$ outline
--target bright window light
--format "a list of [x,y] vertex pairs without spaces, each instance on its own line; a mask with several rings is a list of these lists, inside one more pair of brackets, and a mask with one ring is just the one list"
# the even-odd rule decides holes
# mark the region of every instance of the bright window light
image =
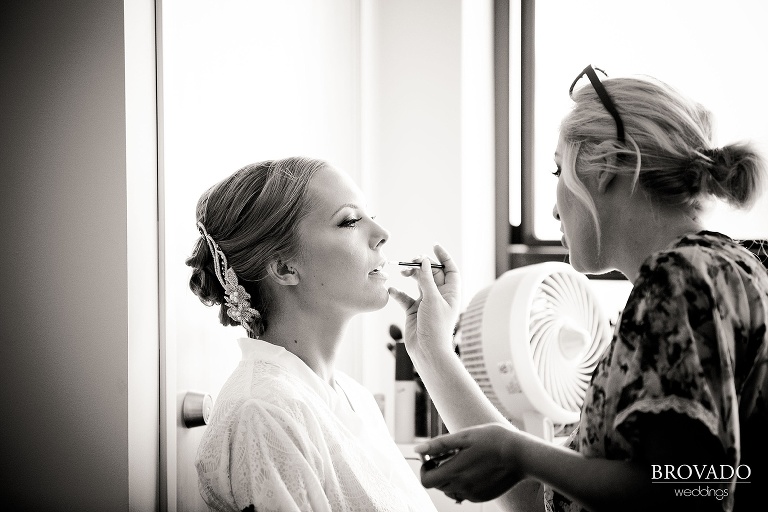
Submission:
[[[548,0],[536,2],[535,18],[534,183],[534,235],[540,240],[556,240],[560,239],[559,224],[552,218],[556,180],[551,174],[554,168],[553,155],[557,141],[559,121],[571,106],[568,89],[575,76],[588,64],[604,69],[609,76],[650,75],[673,86],[712,111],[716,124],[716,144],[721,145],[742,140],[753,140],[764,155],[768,156],[768,95],[766,91],[768,68],[764,63],[764,54],[768,46],[768,32],[764,29],[768,14],[768,3],[761,0],[647,0],[641,3],[610,0]],[[767,192],[749,215],[720,206],[704,218],[706,226],[737,238],[768,238],[768,196]]]

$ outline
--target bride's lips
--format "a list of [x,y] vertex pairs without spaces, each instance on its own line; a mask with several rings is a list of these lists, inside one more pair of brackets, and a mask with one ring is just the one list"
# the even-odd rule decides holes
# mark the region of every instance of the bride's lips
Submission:
[[381,261],[374,269],[370,271],[368,275],[375,278],[380,279],[384,279],[385,281],[389,277],[387,273],[383,271],[386,261]]

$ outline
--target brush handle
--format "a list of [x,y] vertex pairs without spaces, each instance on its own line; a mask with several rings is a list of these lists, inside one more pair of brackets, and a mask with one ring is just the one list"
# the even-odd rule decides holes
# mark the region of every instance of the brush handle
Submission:
[[[420,267],[422,263],[416,262],[398,262],[398,265],[402,266],[415,267]],[[430,264],[431,268],[437,268],[441,269],[445,268],[445,266],[441,264],[436,264],[432,263],[433,264]]]

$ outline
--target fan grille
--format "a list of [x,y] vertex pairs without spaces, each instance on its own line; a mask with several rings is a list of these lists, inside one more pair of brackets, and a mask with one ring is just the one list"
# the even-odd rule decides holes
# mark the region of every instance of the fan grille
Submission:
[[594,368],[609,339],[601,334],[603,327],[601,314],[592,294],[572,273],[553,273],[544,279],[534,293],[530,308],[528,329],[532,360],[542,385],[554,402],[564,409],[574,412],[579,412]]
[[486,396],[499,411],[505,411],[505,407],[500,401],[491,383],[484,359],[482,347],[482,327],[483,309],[488,295],[493,287],[489,286],[476,294],[465,311],[461,314],[460,323],[461,328],[459,332],[460,357],[463,364],[473,377]]
[[[593,371],[610,339],[607,321],[585,277],[574,270],[549,272],[531,289],[527,315],[527,340],[530,350],[530,359],[524,362],[507,355],[500,360],[487,361],[483,346],[483,318],[485,305],[494,285],[489,286],[477,293],[461,316],[459,336],[461,361],[489,399],[505,416],[516,409],[520,399],[515,397],[523,394],[515,367],[520,364],[531,364],[540,386],[555,405],[570,414],[578,415]],[[504,389],[496,389],[490,377],[489,371],[504,373]],[[522,336],[524,329],[514,333],[507,331],[508,344],[525,342]],[[507,329],[517,330],[519,326],[511,326]]]

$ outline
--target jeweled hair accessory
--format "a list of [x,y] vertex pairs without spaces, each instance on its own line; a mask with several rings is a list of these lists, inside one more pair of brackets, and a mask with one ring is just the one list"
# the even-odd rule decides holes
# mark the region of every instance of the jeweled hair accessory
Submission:
[[202,223],[198,222],[197,224],[199,232],[205,239],[213,257],[214,265],[214,271],[220,283],[225,291],[225,301],[227,308],[227,315],[234,320],[240,323],[247,331],[251,332],[250,322],[256,317],[260,316],[257,310],[253,309],[250,304],[250,294],[246,292],[243,286],[239,285],[234,269],[228,266],[226,257],[218,245],[209,234]]

